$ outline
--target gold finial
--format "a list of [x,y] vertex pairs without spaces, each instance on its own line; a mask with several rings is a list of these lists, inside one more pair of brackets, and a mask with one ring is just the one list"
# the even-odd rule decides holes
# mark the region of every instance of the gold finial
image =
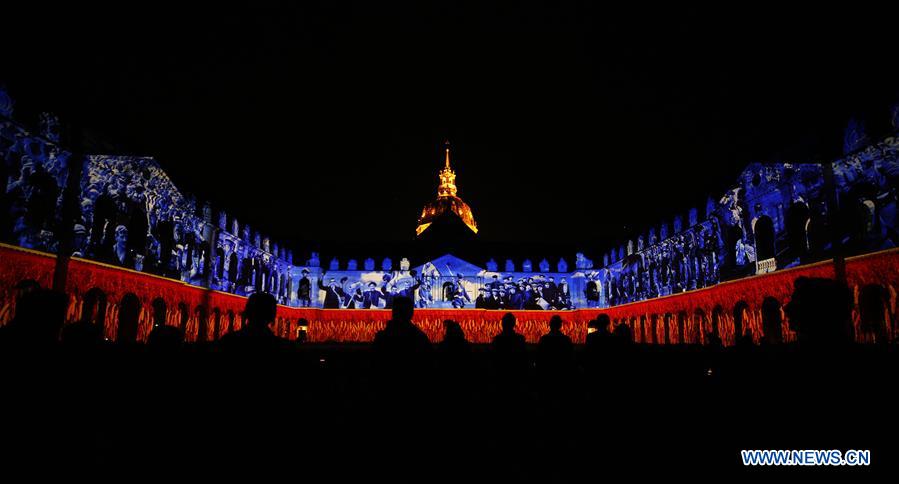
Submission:
[[445,142],[445,167],[448,171],[450,168],[450,143],[448,139]]

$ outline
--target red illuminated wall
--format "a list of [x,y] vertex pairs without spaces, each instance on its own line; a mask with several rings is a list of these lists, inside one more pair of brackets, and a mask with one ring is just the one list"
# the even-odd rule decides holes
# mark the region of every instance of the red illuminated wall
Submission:
[[[788,301],[796,277],[833,277],[832,264],[825,262],[726,283],[702,290],[604,309],[583,309],[572,311],[514,311],[518,320],[518,330],[534,343],[545,332],[551,315],[561,314],[566,323],[563,330],[577,342],[584,342],[587,322],[601,313],[607,313],[613,321],[632,325],[637,341],[648,343],[701,343],[715,321],[722,339],[728,345],[734,342],[734,307],[745,301],[744,328],[750,328],[757,337],[762,335],[761,302],[768,295],[784,304]],[[188,341],[196,341],[202,318],[206,320],[206,339],[211,340],[231,330],[239,329],[245,298],[189,285],[182,282],[75,258],[70,263],[67,290],[70,298],[67,319],[71,323],[81,318],[84,293],[96,286],[108,297],[104,320],[105,335],[110,339],[116,339],[118,303],[125,294],[134,293],[142,303],[138,339],[145,340],[153,324],[152,302],[159,297],[167,304],[167,325],[180,326],[183,320]],[[389,310],[328,310],[279,306],[275,332],[291,338],[295,338],[297,318],[306,318],[310,323],[308,335],[310,341],[369,342],[389,318]],[[43,286],[50,286],[55,260],[53,255],[0,245],[0,326],[9,321],[14,313],[14,285],[23,279],[35,279]],[[459,322],[470,342],[487,343],[500,329],[500,319],[505,312],[474,309],[418,309],[413,320],[435,341],[442,339],[442,320],[450,319]],[[899,284],[899,249],[848,259],[847,264],[847,279],[857,296],[859,288],[869,284],[882,284],[892,296],[884,309],[887,323],[895,335],[892,323],[896,307],[896,288]],[[785,317],[781,327],[786,341],[794,338]]]

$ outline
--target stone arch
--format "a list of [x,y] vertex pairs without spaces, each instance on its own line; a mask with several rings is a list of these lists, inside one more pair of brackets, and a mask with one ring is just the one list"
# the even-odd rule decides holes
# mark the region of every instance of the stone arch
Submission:
[[648,343],[652,343],[652,338],[650,334],[648,334],[651,329],[649,322],[647,319],[646,315],[639,315],[639,324],[643,342]]
[[55,178],[44,170],[40,164],[36,163],[32,172],[27,180],[29,196],[26,203],[25,218],[28,226],[38,231],[45,229],[51,229],[55,219],[56,208],[60,190]]
[[224,280],[225,262],[225,253],[222,247],[217,247],[215,250],[215,276],[220,280]]
[[234,328],[236,316],[233,310],[228,310],[227,312],[228,324],[227,329],[228,333],[232,332],[236,329]]
[[859,326],[861,334],[872,337],[876,343],[886,343],[889,341],[890,325],[888,314],[888,307],[890,295],[888,291],[882,286],[878,284],[870,284],[861,288],[858,298]]
[[95,287],[87,291],[82,298],[82,308],[80,320],[85,323],[96,324],[101,334],[105,334],[105,321],[107,302],[107,295],[102,289]]
[[736,225],[728,226],[725,232],[725,242],[727,246],[725,251],[725,258],[724,263],[725,267],[732,268],[737,265],[737,242],[743,239],[744,234],[742,229]]
[[91,250],[97,255],[98,251],[101,255],[106,247],[112,240],[114,236],[114,221],[116,213],[116,206],[111,196],[107,193],[102,193],[96,200],[94,204],[92,223],[90,234],[90,242]]
[[126,226],[128,231],[127,245],[128,249],[141,256],[145,256],[147,251],[147,235],[149,227],[147,213],[142,204],[132,203],[130,206],[128,221]]
[[167,306],[165,301],[161,297],[157,297],[151,302],[151,306],[153,313],[153,327],[165,326],[167,319]]
[[[749,307],[748,303],[743,300],[739,300],[735,305],[733,309],[733,317],[734,339],[736,341],[746,333],[746,326]],[[751,328],[748,329],[751,333]]]
[[245,286],[249,286],[253,284],[253,280],[254,260],[248,257],[244,257],[242,262],[240,266],[241,270],[239,277],[234,281],[241,285]]
[[132,343],[137,341],[139,321],[142,304],[138,296],[130,292],[124,295],[119,303],[118,324],[116,340],[123,343]]
[[684,344],[687,342],[686,337],[686,327],[688,316],[689,318],[687,311],[679,311],[677,318],[677,342],[680,344]]
[[696,308],[690,322],[688,339],[694,344],[702,344],[703,340],[703,332],[705,324],[706,312],[701,308]]
[[182,331],[186,333],[187,327],[190,316],[190,312],[189,307],[185,302],[178,303],[179,319],[179,327]]
[[190,270],[194,269],[194,257],[195,255],[197,242],[196,241],[196,235],[191,231],[187,231],[184,235],[184,243],[185,247],[184,256],[186,257],[185,264],[183,269]]
[[267,279],[269,275],[269,269],[263,262],[261,258],[257,258],[255,263],[256,271],[256,292],[265,292],[267,289],[266,285],[269,281]]
[[290,340],[292,322],[290,318],[282,318],[282,337],[286,340]]
[[843,217],[843,231],[850,236],[850,240],[855,243],[861,242],[869,234],[876,229],[878,219],[876,204],[878,190],[872,183],[862,182],[855,185],[844,194],[841,198]]
[[[715,242],[720,245],[722,238],[722,234],[721,230],[722,225],[721,218],[716,214],[712,213],[707,215],[707,219],[709,223],[708,232]],[[718,249],[717,245],[715,248]]]
[[228,275],[227,279],[231,282],[236,282],[239,278],[239,260],[236,253],[232,253],[229,258],[228,265]]
[[753,225],[753,232],[755,240],[756,254],[757,261],[762,261],[776,257],[775,236],[775,232],[773,220],[765,214],[756,219]]
[[41,289],[40,283],[34,279],[29,278],[25,278],[20,280],[15,286],[17,293],[17,297],[20,297],[24,294],[33,291]]
[[221,325],[222,321],[221,320],[221,310],[217,307],[213,309],[213,340],[218,340],[221,336],[221,329],[222,331]]
[[824,214],[818,214],[816,210],[812,214],[808,222],[806,231],[808,239],[809,249],[810,254],[813,258],[817,258],[823,255],[825,248],[830,242],[830,231],[829,224]]
[[662,321],[663,321],[664,339],[664,343],[667,345],[672,343],[671,338],[671,324],[673,317],[671,313],[664,313]]
[[720,337],[721,335],[721,326],[723,322],[724,316],[724,311],[721,305],[716,305],[713,309],[710,320],[710,330],[713,335]]
[[792,257],[800,258],[800,260],[808,254],[809,250],[809,243],[808,230],[811,220],[809,207],[804,202],[793,202],[787,211],[786,218],[787,247],[790,252]]
[[444,282],[442,286],[443,301],[453,301],[453,296],[454,284],[451,282]]
[[783,317],[781,303],[774,297],[769,296],[764,298],[762,305],[762,323],[763,337],[766,342],[770,344],[778,344],[783,342],[783,328],[782,330]]
[[208,315],[206,307],[202,305],[198,305],[194,311],[197,318],[197,334],[196,341],[200,343],[208,341]]

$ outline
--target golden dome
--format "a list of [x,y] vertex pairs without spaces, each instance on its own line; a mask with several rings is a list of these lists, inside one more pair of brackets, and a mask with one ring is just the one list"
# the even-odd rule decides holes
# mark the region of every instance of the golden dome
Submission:
[[438,175],[439,182],[437,198],[425,205],[419,218],[416,230],[416,235],[420,235],[439,217],[446,214],[452,213],[459,217],[469,229],[476,233],[478,232],[477,226],[470,208],[463,200],[456,195],[457,189],[455,182],[455,174],[450,165],[450,150],[448,141],[445,148],[445,166]]

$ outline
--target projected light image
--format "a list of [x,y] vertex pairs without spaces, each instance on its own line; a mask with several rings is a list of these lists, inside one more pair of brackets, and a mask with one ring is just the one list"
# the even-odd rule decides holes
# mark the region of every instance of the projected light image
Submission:
[[[395,295],[412,296],[418,308],[465,308],[555,310],[610,307],[714,286],[722,281],[798,266],[826,258],[831,250],[826,193],[821,165],[783,162],[755,163],[745,168],[729,192],[710,195],[705,206],[646,229],[642,234],[604,253],[598,265],[581,254],[548,254],[540,261],[506,259],[501,272],[495,259],[469,262],[440,252],[418,261],[381,259],[376,261],[334,258],[323,266],[316,252],[304,261],[294,259],[294,252],[233,217],[178,190],[155,158],[106,155],[87,155],[81,168],[80,209],[69,229],[63,229],[61,214],[70,153],[58,143],[58,122],[51,116],[44,117],[40,132],[34,133],[13,120],[12,98],[4,90],[5,108],[0,147],[7,176],[3,240],[23,247],[57,253],[62,229],[69,230],[74,240],[70,254],[238,295],[262,291],[274,294],[282,305],[350,309],[389,309]],[[899,171],[899,139],[893,136],[871,143],[852,125],[847,129],[846,156],[833,162],[834,182],[845,206],[839,214],[841,238],[849,254],[859,254],[897,246],[896,175]],[[470,207],[460,198],[447,141],[436,198],[424,205],[415,230],[416,237],[477,237],[478,228]]]
[[851,475],[847,482],[897,475],[899,443],[893,409],[899,354],[899,82],[892,4],[765,5],[614,2],[351,2],[319,1],[59,3],[11,1],[0,4],[0,382],[1,476],[60,475],[68,482],[184,477],[200,482],[309,482],[600,483],[622,475],[666,482],[729,481],[732,474],[767,476],[776,467]]

